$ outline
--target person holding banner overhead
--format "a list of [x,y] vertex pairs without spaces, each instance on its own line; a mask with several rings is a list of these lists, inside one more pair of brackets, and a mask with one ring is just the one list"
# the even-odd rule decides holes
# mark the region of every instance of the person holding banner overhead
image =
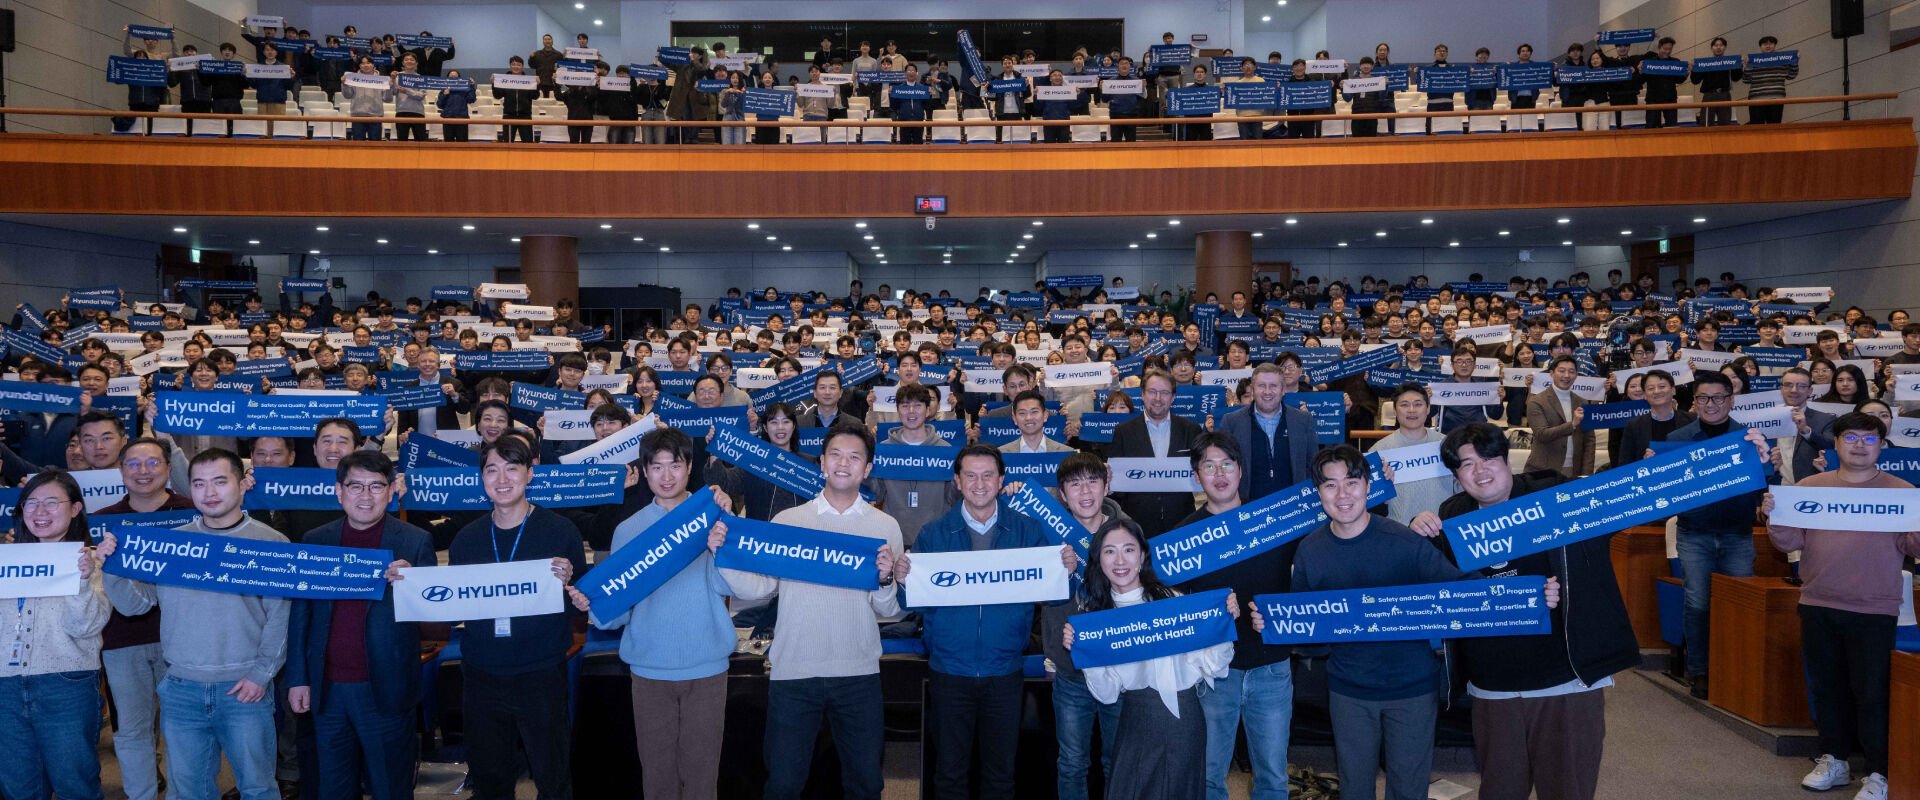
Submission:
[[[1031,602],[999,602],[974,605],[920,606],[929,661],[929,704],[926,711],[937,757],[931,778],[936,798],[970,798],[969,779],[977,754],[980,774],[978,797],[1012,797],[1015,789],[1015,764],[1024,687],[1023,657],[1033,626],[1034,608]],[[921,531],[912,549],[915,556],[1053,547],[1054,543],[1038,521],[1015,511],[1001,498],[1006,465],[998,449],[977,443],[966,446],[955,460],[954,475],[962,501]],[[1079,562],[1071,544],[1059,544],[1057,556],[1069,576]],[[912,557],[904,553],[893,562],[895,579],[905,582],[913,571]],[[914,608],[914,596],[902,593],[901,605]],[[940,569],[930,557],[927,570]]]
[[[873,468],[873,436],[860,426],[841,425],[831,429],[823,445],[821,464],[825,488],[816,499],[776,515],[773,523],[881,540],[874,564],[879,576],[876,589],[865,591],[726,569],[719,570],[737,599],[750,602],[779,597],[781,602],[771,649],[765,760],[769,775],[762,795],[770,800],[790,800],[802,796],[823,716],[829,720],[841,768],[842,796],[859,800],[878,800],[883,788],[881,766],[885,736],[879,668],[881,649],[876,617],[891,617],[901,613],[891,554],[901,548],[901,528],[893,517],[860,499],[860,485]],[[727,542],[727,523],[723,520],[712,525],[707,546],[716,554]]]
[[[161,617],[161,644],[169,672],[158,688],[162,726],[170,759],[170,797],[217,798],[220,760],[224,754],[243,800],[267,800],[280,797],[275,778],[275,705],[268,693],[285,660],[290,603],[284,597],[222,592],[126,579],[109,573],[102,583],[116,610],[133,617],[163,605],[168,612]],[[250,482],[237,453],[212,448],[194,457],[189,465],[190,489],[199,517],[175,530],[272,543],[286,543],[288,538],[247,515],[242,506]],[[117,536],[107,533],[95,554],[102,564],[117,550]]]
[[[543,799],[570,795],[570,732],[568,728],[566,655],[572,644],[572,626],[567,613],[556,613],[467,621],[463,638],[465,731],[475,799],[508,800],[514,796],[514,786],[523,762]],[[559,513],[532,505],[526,496],[538,450],[522,435],[501,435],[481,449],[481,482],[493,510],[462,529],[448,549],[448,565],[509,563],[515,561],[550,561],[553,574],[565,585],[584,570],[584,546],[577,528]]]
[[[0,757],[0,792],[13,799],[59,797],[76,800],[102,797],[98,743],[102,701],[99,685],[102,636],[111,608],[103,592],[96,562],[87,549],[88,525],[81,488],[67,472],[50,469],[37,474],[22,487],[10,521],[14,532],[9,554],[26,554],[25,545],[37,545],[38,552],[61,553],[56,562],[39,562],[55,576],[6,587],[15,604],[11,610],[0,605],[0,645],[6,657],[0,661],[0,722],[14,739]],[[45,580],[63,583],[65,588],[25,585]],[[66,572],[69,567],[79,570],[76,578]]]
[[[1210,686],[1226,676],[1235,650],[1231,641],[1203,648],[1109,666],[1087,667],[1084,672],[1089,691],[1098,704],[1120,704],[1119,731],[1114,744],[1114,769],[1108,783],[1107,800],[1188,800],[1205,795],[1205,753],[1208,734],[1205,711],[1199,697],[1199,686]],[[1180,597],[1181,593],[1160,581],[1154,567],[1151,548],[1140,526],[1126,518],[1108,520],[1094,535],[1088,549],[1098,564],[1088,570],[1078,610],[1081,614],[1129,607]],[[1074,626],[1069,622],[1062,630],[1062,645],[1071,651],[1075,640]],[[1228,594],[1225,611],[1236,620],[1240,613],[1235,596]]]
[[[1882,800],[1887,797],[1891,656],[1902,598],[1911,588],[1901,570],[1906,559],[1920,558],[1920,531],[1875,525],[1873,530],[1848,530],[1849,522],[1866,522],[1871,516],[1799,511],[1801,505],[1828,506],[1841,500],[1786,502],[1769,492],[1758,509],[1768,517],[1767,534],[1774,547],[1783,552],[1801,551],[1800,574],[1803,581],[1798,609],[1801,620],[1802,649],[1821,756],[1801,784],[1804,789],[1823,792],[1851,782],[1848,756],[1857,740],[1868,771],[1855,799]],[[1795,487],[1827,493],[1856,492],[1858,502],[1871,502],[1877,492],[1911,498],[1914,486],[1878,467],[1888,433],[1884,421],[1856,411],[1839,417],[1833,425],[1839,468],[1801,480]],[[1782,518],[1790,508],[1796,518],[1826,520],[1820,526],[1787,524]]]
[[[411,721],[420,699],[420,635],[418,622],[396,622],[393,592],[406,590],[397,586],[379,600],[295,600],[290,615],[285,679],[291,711],[314,714],[319,781],[316,795],[324,800],[357,800],[364,784],[376,800],[411,797],[413,790],[417,741]],[[386,580],[398,583],[403,568],[438,563],[429,533],[387,514],[388,501],[405,490],[396,483],[393,461],[378,451],[359,450],[341,459],[336,469],[336,491],[344,516],[301,535],[302,543],[390,551],[396,559],[387,566]]]

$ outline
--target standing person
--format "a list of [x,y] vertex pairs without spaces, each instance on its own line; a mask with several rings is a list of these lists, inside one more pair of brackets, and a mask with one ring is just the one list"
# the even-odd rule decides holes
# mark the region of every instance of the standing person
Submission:
[[[461,88],[441,90],[436,100],[442,119],[470,119],[470,106],[477,101],[477,90],[473,82],[469,81]],[[444,140],[450,142],[469,142],[469,126],[464,124],[448,124],[442,126]],[[446,77],[458,79],[463,77],[458,70],[449,70]]]
[[[1497,94],[1497,90],[1493,88],[1470,89],[1465,93],[1466,107],[1470,110],[1492,110]],[[1476,49],[1474,56],[1474,65],[1479,66],[1487,65],[1490,58],[1490,50],[1484,46]]]
[[[1177,390],[1172,376],[1164,371],[1150,369],[1142,379],[1142,415],[1117,424],[1106,452],[1109,458],[1188,458],[1194,441],[1204,432],[1199,423],[1169,413]],[[1120,504],[1150,537],[1173,529],[1195,507],[1191,492],[1139,493],[1126,494]]]
[[[284,78],[251,78],[246,81],[256,93],[256,114],[276,116],[285,115],[287,98],[296,81],[292,76]],[[260,66],[288,66],[280,60],[279,50],[270,42],[263,42],[260,47]],[[270,136],[274,123],[269,121],[268,128]],[[292,126],[297,123],[279,123]]]
[[[1675,41],[1672,37],[1663,37],[1657,42],[1655,55],[1644,57],[1635,62],[1633,66],[1641,82],[1645,86],[1644,99],[1645,104],[1668,104],[1678,102],[1678,86],[1687,81],[1687,76],[1647,75],[1642,72],[1645,60],[1671,60]],[[1647,112],[1647,124],[1649,128],[1673,127],[1678,124],[1678,109]]]
[[1243,501],[1254,501],[1306,479],[1309,464],[1318,446],[1312,415],[1301,408],[1284,406],[1286,369],[1273,362],[1254,366],[1251,381],[1254,402],[1229,412],[1220,419],[1216,429],[1231,439],[1247,460],[1240,472],[1238,490]]
[[[1143,57],[1143,63],[1153,69],[1153,85],[1157,96],[1162,104],[1161,112],[1167,111],[1165,105],[1167,92],[1182,85],[1182,68],[1179,64],[1171,63],[1162,64],[1155,59],[1153,51],[1149,50]],[[1175,36],[1171,31],[1162,33],[1161,40],[1162,45],[1171,46],[1175,44]]]
[[[1515,110],[1535,108],[1538,100],[1539,91],[1534,89],[1508,91],[1510,108]],[[1523,43],[1516,48],[1516,63],[1531,63],[1534,50],[1531,44]]]
[[[742,109],[744,96],[748,86],[745,73],[741,71],[728,71],[725,76],[729,86],[719,94],[718,105],[719,119],[723,121],[745,121],[745,115]],[[720,143],[725,144],[747,144],[748,129],[740,126],[722,126],[720,130]]]
[[[859,800],[875,800],[881,796],[884,728],[879,662],[881,647],[876,617],[890,617],[901,613],[891,554],[901,547],[900,527],[894,518],[860,499],[860,485],[872,468],[873,436],[857,425],[833,427],[823,445],[824,491],[812,501],[780,513],[773,522],[881,540],[875,561],[880,587],[865,591],[783,579],[732,570],[719,570],[737,599],[750,602],[780,597],[781,603],[771,650],[765,761],[769,775],[763,795],[771,800],[799,798],[806,784],[815,742],[823,717],[829,721],[841,768],[842,796]],[[726,522],[715,523],[709,537],[709,549],[715,552],[726,543]]]
[[[211,86],[209,79],[201,74],[197,68],[188,70],[170,70],[168,74],[169,85],[177,87],[177,95],[183,113],[210,113],[212,109]],[[198,49],[189,43],[181,48],[181,56],[198,55]]]
[[[1349,93],[1342,89],[1340,93],[1350,101],[1350,112],[1354,114],[1375,114],[1392,113],[1396,110],[1392,91],[1384,89],[1376,91]],[[1352,135],[1356,137],[1373,137],[1378,135],[1380,119],[1354,119],[1352,123]],[[1376,63],[1369,57],[1363,57],[1357,66],[1356,78],[1364,79],[1371,77]]]
[[1527,420],[1534,430],[1534,444],[1525,467],[1527,471],[1554,469],[1569,478],[1592,474],[1594,465],[1594,433],[1580,426],[1587,400],[1571,394],[1571,388],[1577,376],[1577,361],[1571,356],[1557,356],[1551,362],[1549,372],[1551,383],[1547,388],[1530,396],[1527,403]]
[[396,484],[394,464],[384,453],[360,449],[342,458],[336,468],[336,494],[343,517],[302,535],[303,544],[391,551],[395,556],[385,575],[395,586],[377,600],[295,600],[290,615],[286,673],[288,704],[295,713],[313,712],[320,781],[316,795],[323,800],[358,800],[364,786],[375,800],[396,800],[413,796],[417,741],[413,728],[414,713],[420,701],[420,624],[395,621],[394,597],[403,568],[438,564],[429,533],[385,513],[390,500],[405,490]]
[[[928,108],[935,100],[905,99],[894,97],[889,88],[889,98],[892,108],[892,118],[897,121],[926,121],[928,117]],[[922,127],[899,127],[899,143],[916,145],[924,143],[927,129]],[[932,82],[922,80],[917,65],[907,64],[904,69],[905,79],[903,86],[930,86],[930,93],[937,91]]]
[[[1204,749],[1208,734],[1206,716],[1198,690],[1226,677],[1236,645],[1225,642],[1203,649],[1136,662],[1089,668],[1083,672],[1091,695],[1098,704],[1120,704],[1119,731],[1115,745],[1115,765],[1106,796],[1111,800],[1184,800],[1205,795]],[[1084,593],[1077,605],[1081,614],[1179,597],[1181,593],[1159,581],[1146,535],[1131,519],[1109,519],[1094,535],[1088,550],[1098,563],[1088,569]],[[1069,622],[1061,632],[1063,646],[1071,651],[1075,633]],[[1240,612],[1234,595],[1228,595],[1227,612],[1237,620]]]
[[[561,99],[565,106],[568,121],[587,121],[593,119],[599,103],[600,91],[597,82],[593,85],[568,86],[560,92]],[[570,143],[580,144],[591,143],[594,126],[580,125],[568,125],[567,130]],[[596,81],[604,72],[604,66],[596,64],[595,69]]]
[[[530,120],[532,116],[532,105],[537,95],[546,90],[518,89],[507,89],[495,88],[494,93],[502,107],[502,118],[509,120]],[[533,143],[533,131],[531,125],[508,125],[504,140],[508,142],[519,141]],[[509,58],[508,75],[525,75],[526,63],[520,56],[516,55]]]
[[[543,34],[540,48],[529,55],[524,63],[533,69],[538,78],[539,94],[543,97],[552,97],[558,88],[554,78],[557,62],[564,58],[564,52],[553,47],[553,38],[551,34]],[[517,56],[510,58],[510,63],[521,59]]]
[[[1445,434],[1468,424],[1493,421],[1499,418],[1503,409],[1502,404],[1497,403],[1485,406],[1442,406],[1439,430]],[[1450,381],[1461,383],[1498,382],[1498,378],[1481,378],[1474,375],[1478,360],[1476,346],[1468,339],[1462,339],[1456,345],[1449,362],[1451,370]]]
[[1644,459],[1653,441],[1664,441],[1675,430],[1692,422],[1693,415],[1678,408],[1673,376],[1662,368],[1644,372],[1642,395],[1649,404],[1649,412],[1633,419],[1621,430],[1620,437],[1622,442],[1619,457],[1612,466],[1617,467]]
[[[1118,704],[1093,699],[1083,672],[1074,665],[1060,637],[1069,616],[1077,611],[1085,594],[1078,594],[1066,603],[1041,606],[1041,643],[1053,673],[1053,701],[1058,758],[1056,783],[1058,800],[1084,800],[1089,796],[1088,779],[1090,751],[1096,724],[1102,747],[1101,769],[1104,784],[1111,784],[1119,713]],[[1056,470],[1056,480],[1065,508],[1089,538],[1109,521],[1128,519],[1109,495],[1110,471],[1098,455],[1078,452],[1064,459]]]
[[[1145,114],[1146,99],[1144,93],[1138,94],[1102,94],[1102,98],[1107,105],[1110,119],[1136,119],[1143,118]],[[1134,80],[1138,77],[1134,73],[1134,59],[1123,55],[1116,64],[1117,75],[1112,80]],[[1114,141],[1137,142],[1137,127],[1130,125],[1115,125],[1111,128]]]
[[[136,84],[129,84],[127,106],[128,111],[147,112],[156,112],[167,99],[168,87]],[[143,133],[147,128],[140,118],[128,117],[115,117],[113,121],[115,131],[122,134],[138,126]],[[149,59],[149,54],[144,50],[136,50],[129,54],[132,58]]]
[[[1701,72],[1693,72],[1690,78],[1691,83],[1699,87],[1701,100],[1705,102],[1726,102],[1732,100],[1731,88],[1733,83],[1743,81],[1742,68],[1737,63],[1732,70]],[[1706,125],[1728,125],[1735,124],[1731,108],[1725,107],[1708,108]],[[1712,39],[1710,47],[1713,57],[1723,57],[1728,47],[1728,40],[1723,37],[1717,36]]]
[[[426,90],[408,88],[401,83],[403,75],[418,75],[418,58],[411,53],[406,53],[399,57],[400,68],[392,78],[394,85],[395,116],[403,118],[424,118]],[[416,141],[429,141],[425,123],[395,123],[395,140],[406,141],[410,138]]]
[[[703,109],[711,110],[711,101],[704,99],[695,91],[697,81],[708,75],[706,49],[697,45],[691,47],[688,63],[673,67],[673,79],[666,110],[666,118],[670,120],[700,120],[710,118],[702,114]],[[698,129],[691,127],[672,127],[667,130],[667,144],[694,144],[698,142]]]
[[102,633],[111,612],[93,556],[84,545],[89,541],[83,494],[76,481],[65,471],[48,470],[36,474],[20,489],[19,502],[10,516],[15,544],[67,542],[82,543],[77,563],[80,579],[79,592],[69,596],[18,598],[11,612],[0,603],[0,630],[9,631],[9,658],[0,664],[0,721],[14,738],[0,757],[0,793],[23,800],[57,796],[63,800],[97,800],[102,797],[98,741],[101,712],[100,677]]
[[[465,680],[463,698],[474,797],[480,800],[510,799],[524,763],[542,798],[562,798],[570,795],[570,733],[568,729],[566,654],[572,644],[572,625],[566,612],[469,622],[463,643]],[[553,574],[565,585],[584,567],[584,545],[576,526],[558,513],[532,505],[525,494],[538,450],[522,435],[503,435],[486,444],[480,452],[481,480],[492,507],[491,513],[466,525],[448,548],[449,565],[504,563],[519,560],[551,560]]]
[[[920,530],[949,511],[958,493],[950,482],[943,481],[887,479],[876,479],[870,483],[881,507],[898,522],[909,547]],[[950,445],[928,422],[937,396],[929,387],[917,383],[899,386],[894,397],[900,423],[879,443],[937,447]]]
[[[1253,777],[1253,798],[1286,798],[1288,789],[1287,756],[1293,705],[1291,646],[1267,645],[1252,628],[1251,618],[1236,621],[1235,652],[1227,673],[1198,694],[1207,722],[1206,771],[1207,797],[1213,800],[1227,799],[1227,775],[1231,767],[1240,726],[1244,722]],[[1243,450],[1224,432],[1206,432],[1195,441],[1189,460],[1207,501],[1178,524],[1184,526],[1239,509],[1247,495],[1241,490],[1250,474],[1275,460],[1311,460],[1314,440],[1282,437],[1280,452],[1254,456],[1255,467],[1242,461]],[[1187,594],[1226,587],[1237,597],[1288,592],[1296,546],[1290,542],[1184,583],[1179,588]],[[1268,482],[1260,477],[1253,484],[1262,487]],[[1295,465],[1289,463],[1283,470],[1291,474]],[[1270,438],[1255,448],[1270,447]]]
[[[1542,798],[1592,799],[1598,782],[1605,728],[1603,689],[1613,685],[1611,675],[1638,665],[1639,651],[1611,563],[1609,534],[1522,557],[1478,573],[1488,577],[1541,576],[1557,581],[1567,601],[1550,611],[1551,631],[1544,635],[1461,639],[1454,644],[1473,702],[1473,731],[1482,795],[1489,800],[1524,800],[1536,789]],[[1440,522],[1559,485],[1566,480],[1551,470],[1514,476],[1507,461],[1508,440],[1498,426],[1472,424],[1449,434],[1442,445],[1442,460],[1463,491],[1415,518],[1410,527],[1454,559],[1450,541],[1443,536]]]
[[[103,586],[117,611],[134,617],[162,605],[169,610],[161,619],[161,645],[169,670],[157,691],[170,764],[170,797],[211,798],[219,796],[218,779],[222,755],[230,765],[242,800],[268,800],[281,796],[275,778],[275,707],[269,690],[286,654],[289,602],[284,598],[225,593],[145,583],[106,575]],[[190,491],[198,517],[177,530],[274,543],[286,543],[286,537],[247,515],[242,507],[248,484],[240,457],[231,451],[215,448],[196,455],[189,464]],[[108,532],[96,552],[102,562],[116,550],[117,538]]]
[[[737,642],[725,599],[732,591],[714,566],[712,553],[703,553],[628,611],[606,621],[590,615],[589,620],[601,630],[622,630],[620,652],[630,669],[633,708],[647,711],[633,716],[646,797],[715,798],[724,729],[728,660]],[[681,430],[660,427],[642,437],[639,458],[653,501],[615,528],[612,549],[656,544],[660,534],[648,535],[648,529],[691,497],[692,461],[696,451],[693,440]],[[569,586],[567,592],[576,610],[590,614],[591,601],[580,589]],[[722,509],[731,509],[731,499],[715,486],[715,500]]]
[[[928,717],[938,758],[933,776],[936,797],[964,799],[975,795],[969,791],[969,776],[978,757],[980,797],[1012,797],[1015,789],[1015,765],[1024,688],[1023,658],[1034,624],[1033,603],[965,605],[921,608],[930,669]],[[1001,498],[1006,466],[998,448],[978,443],[965,447],[955,460],[954,471],[961,502],[921,531],[912,549],[916,553],[946,553],[1043,547],[1052,543],[1038,521],[1014,511]],[[902,581],[912,572],[911,556],[904,554],[894,561],[894,577]],[[1062,564],[1070,575],[1079,562],[1071,544],[1060,546]],[[901,603],[912,606],[910,596]]]
[[[1409,382],[1398,386],[1391,395],[1396,421],[1396,429],[1375,443],[1372,450],[1376,452],[1423,445],[1436,440],[1441,436],[1435,429],[1426,426],[1431,416],[1430,392],[1424,384]],[[1409,524],[1418,513],[1432,509],[1456,491],[1455,481],[1445,475],[1417,481],[1395,483],[1395,496],[1387,502],[1388,519],[1401,524]]]
[[[1778,66],[1747,67],[1743,77],[1749,88],[1748,100],[1778,99],[1787,97],[1786,86],[1788,82],[1797,79],[1799,72],[1799,63]],[[1765,105],[1761,106],[1748,106],[1749,124],[1777,124],[1782,121],[1785,105]],[[1760,54],[1771,53],[1776,50],[1778,42],[1776,37],[1768,35],[1760,38],[1758,44]]]
[[[1855,800],[1883,800],[1888,797],[1886,779],[1889,762],[1889,685],[1895,629],[1903,594],[1910,590],[1900,570],[1905,559],[1920,558],[1920,534],[1847,531],[1841,523],[1829,528],[1799,528],[1769,522],[1767,532],[1773,547],[1783,552],[1800,551],[1802,649],[1822,756],[1800,785],[1807,790],[1824,791],[1849,784],[1851,777],[1847,756],[1856,740],[1865,756],[1867,774]],[[1857,412],[1838,417],[1833,427],[1838,448],[1839,468],[1801,480],[1800,486],[1857,489],[1913,489],[1911,484],[1877,468],[1887,434],[1886,423],[1871,415]],[[1769,493],[1759,506],[1762,514],[1771,514],[1775,500]]]
[[[373,89],[350,83],[343,83],[342,94],[349,100],[349,117],[379,117],[384,115],[384,104],[393,98],[394,91],[391,85],[383,89]],[[355,141],[378,141],[383,137],[381,124],[372,122],[353,122],[349,126],[348,139]],[[371,57],[363,55],[357,58],[357,73],[368,76],[379,75]]]
[[[600,114],[610,121],[636,121],[640,119],[641,83],[631,75],[630,65],[622,64],[614,68],[611,85],[622,88],[609,90],[604,80],[599,97]],[[633,144],[636,139],[636,127],[608,125],[606,140],[608,144]]]

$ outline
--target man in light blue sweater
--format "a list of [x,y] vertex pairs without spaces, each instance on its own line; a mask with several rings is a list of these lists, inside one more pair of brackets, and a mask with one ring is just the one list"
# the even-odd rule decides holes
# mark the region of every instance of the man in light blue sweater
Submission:
[[[158,690],[163,731],[171,764],[171,797],[212,798],[221,795],[217,782],[222,754],[231,763],[242,800],[277,800],[281,795],[275,779],[275,705],[268,697],[272,682],[285,661],[290,605],[285,598],[214,592],[128,580],[105,574],[102,585],[116,610],[135,617],[161,605],[168,609],[161,622],[161,647],[169,669]],[[199,517],[178,530],[280,543],[287,538],[244,512],[245,472],[238,454],[218,448],[202,452],[189,463],[190,493]],[[107,533],[96,553],[103,563],[118,545],[115,536]]]
[[[712,553],[703,550],[696,559],[625,613],[607,621],[590,615],[591,622],[603,631],[624,628],[619,653],[632,672],[632,702],[637,712],[634,719],[645,797],[714,798],[723,741],[729,655],[735,650],[736,634],[724,598],[733,593],[714,565]],[[648,530],[691,496],[689,484],[695,445],[685,432],[661,427],[642,437],[638,459],[655,500],[615,527],[612,551],[631,546],[647,549],[657,545],[668,532]],[[590,599],[577,588],[569,586],[567,592],[577,610],[590,613]],[[731,510],[730,498],[714,486],[715,500],[722,509]]]

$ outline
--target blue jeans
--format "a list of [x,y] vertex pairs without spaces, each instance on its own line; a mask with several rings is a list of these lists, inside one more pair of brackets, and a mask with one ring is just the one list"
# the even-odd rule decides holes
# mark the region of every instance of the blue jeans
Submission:
[[96,670],[0,678],[0,730],[8,731],[8,743],[0,749],[0,793],[13,800],[47,800],[56,794],[62,800],[99,800],[102,796],[97,748],[102,700],[99,690],[100,673]]
[[1101,704],[1091,695],[1084,677],[1079,675],[1056,675],[1053,684],[1053,700],[1058,751],[1057,776],[1057,800],[1086,800],[1088,796],[1087,778],[1094,725],[1097,720],[1102,748],[1102,773],[1107,782],[1111,781],[1114,755],[1117,749],[1118,703]]
[[416,742],[411,709],[393,714],[380,709],[369,682],[327,683],[322,704],[315,711],[314,720],[320,780],[319,793],[320,800],[360,800],[363,770],[373,800],[405,800],[413,795]]
[[1287,660],[1249,670],[1232,669],[1209,688],[1203,684],[1197,689],[1207,723],[1207,797],[1211,800],[1227,799],[1226,782],[1235,747],[1237,730],[1244,721],[1253,771],[1253,799],[1273,798],[1283,800],[1288,796],[1287,757],[1293,702],[1291,662]]
[[155,800],[159,791],[158,727],[157,688],[166,675],[166,665],[158,642],[101,651],[101,656],[116,714],[116,725],[113,735],[113,749],[120,765],[123,789],[130,800]]
[[1709,632],[1711,577],[1713,572],[1736,577],[1752,577],[1755,551],[1751,530],[1744,528],[1727,531],[1689,530],[1683,527],[1676,534],[1676,548],[1683,567],[1684,597],[1684,627],[1686,670],[1690,676],[1707,674],[1709,661]]
[[270,695],[255,702],[245,704],[227,693],[234,683],[203,683],[188,681],[170,675],[158,686],[163,725],[171,762],[169,796],[186,799],[217,798],[222,794],[217,782],[222,754],[231,764],[242,800],[277,800],[275,706]]
[[347,140],[370,141],[380,141],[383,135],[381,123],[356,122],[350,124]]

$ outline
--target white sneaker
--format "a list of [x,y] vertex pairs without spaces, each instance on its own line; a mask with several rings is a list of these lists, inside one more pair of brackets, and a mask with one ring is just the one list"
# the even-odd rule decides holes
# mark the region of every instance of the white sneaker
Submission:
[[1862,780],[1862,785],[1854,797],[1854,800],[1887,800],[1887,782],[1885,777],[1879,773],[1872,773]]
[[1848,762],[1830,755],[1821,755],[1812,770],[1801,781],[1802,788],[1813,791],[1827,791],[1851,782]]

